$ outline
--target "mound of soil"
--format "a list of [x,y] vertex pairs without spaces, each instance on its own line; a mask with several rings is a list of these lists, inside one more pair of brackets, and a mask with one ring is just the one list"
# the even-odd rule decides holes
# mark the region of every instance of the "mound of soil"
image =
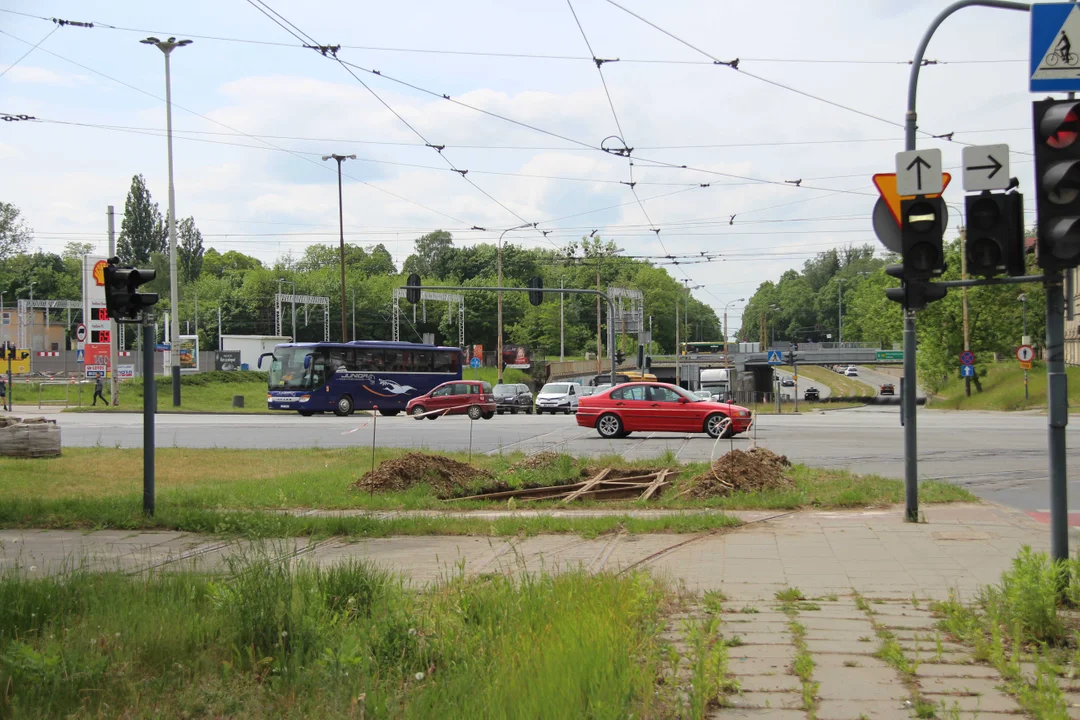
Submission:
[[525,470],[535,470],[545,468],[553,465],[559,460],[559,454],[552,451],[542,451],[529,456],[511,465],[505,470],[505,474],[511,474],[518,471]]
[[786,468],[792,465],[785,456],[779,456],[765,448],[753,448],[746,451],[734,450],[726,454],[714,463],[709,470],[688,481],[689,489],[686,494],[699,498],[725,496],[738,492],[752,492],[789,487],[793,486],[793,481],[785,475]]
[[374,470],[366,473],[352,484],[351,488],[370,492],[401,491],[423,484],[430,485],[441,498],[452,495],[454,491],[477,481],[489,481],[494,479],[494,475],[488,471],[442,456],[413,452],[381,463]]

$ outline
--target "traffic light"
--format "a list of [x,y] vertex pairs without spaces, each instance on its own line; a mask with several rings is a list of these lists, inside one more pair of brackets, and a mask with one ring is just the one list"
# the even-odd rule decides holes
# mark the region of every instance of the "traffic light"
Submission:
[[420,302],[421,296],[421,277],[416,273],[411,273],[407,279],[406,298],[408,302],[415,305]]
[[798,342],[791,342],[789,352],[790,357],[789,358],[791,364],[793,365],[797,362],[797,358],[796,353],[798,350]]
[[944,298],[947,293],[947,288],[941,285],[922,280],[913,279],[909,280],[904,278],[905,265],[895,264],[886,266],[885,273],[902,280],[902,286],[897,288],[887,288],[885,292],[887,299],[901,303],[905,309],[919,310],[925,308],[927,304]]
[[156,304],[159,298],[156,293],[138,293],[140,286],[154,280],[157,272],[152,269],[138,269],[128,266],[119,266],[119,259],[114,257],[109,259],[104,272],[104,283],[106,306],[109,316],[118,320],[124,319],[135,320],[140,319],[143,310]]
[[1020,276],[1025,274],[1026,269],[1024,247],[1023,198],[1020,193],[993,193],[985,191],[978,195],[970,195],[965,198],[965,213],[967,220],[966,258],[968,272],[974,275],[990,277],[1004,272],[1011,276]]
[[913,199],[901,199],[901,229],[903,268],[903,279],[927,279],[942,272],[944,268],[943,238],[947,223],[944,204],[939,198],[917,197]]
[[1036,199],[1038,236],[1037,245],[1039,267],[1051,270],[1072,268],[1080,264],[1080,141],[1080,101],[1043,100],[1034,102]]
[[622,365],[625,360],[625,353],[621,350],[616,350],[616,361],[617,365]]
[[530,290],[528,294],[530,303],[534,306],[538,306],[542,304],[543,300],[543,292],[537,292],[543,288],[543,283],[542,278],[538,276],[535,276],[530,279],[529,284]]

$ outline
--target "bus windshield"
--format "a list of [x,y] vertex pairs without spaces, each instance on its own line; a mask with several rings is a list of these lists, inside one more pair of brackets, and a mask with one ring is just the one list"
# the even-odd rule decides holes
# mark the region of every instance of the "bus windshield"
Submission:
[[269,374],[269,388],[282,390],[293,389],[305,389],[311,387],[311,367],[304,369],[304,358],[312,354],[312,348],[296,347],[276,347]]

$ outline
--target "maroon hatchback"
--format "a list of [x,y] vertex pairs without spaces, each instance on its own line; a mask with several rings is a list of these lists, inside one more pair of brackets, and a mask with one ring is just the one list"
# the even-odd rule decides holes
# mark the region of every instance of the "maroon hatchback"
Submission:
[[466,414],[473,420],[493,418],[496,410],[496,401],[490,384],[482,381],[455,380],[441,384],[426,394],[412,399],[407,403],[406,412],[418,420],[426,417],[432,420],[444,415]]

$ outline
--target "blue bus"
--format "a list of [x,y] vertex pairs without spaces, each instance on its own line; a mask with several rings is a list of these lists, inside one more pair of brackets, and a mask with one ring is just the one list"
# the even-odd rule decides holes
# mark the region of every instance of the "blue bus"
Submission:
[[259,356],[259,367],[263,368],[263,358],[269,358],[268,407],[272,410],[295,410],[304,416],[331,411],[340,416],[350,415],[355,409],[370,410],[377,408],[381,414],[392,416],[404,410],[409,399],[425,394],[443,382],[462,379],[462,352],[459,348],[404,342],[364,341],[344,343],[297,343],[277,345],[274,352]]

